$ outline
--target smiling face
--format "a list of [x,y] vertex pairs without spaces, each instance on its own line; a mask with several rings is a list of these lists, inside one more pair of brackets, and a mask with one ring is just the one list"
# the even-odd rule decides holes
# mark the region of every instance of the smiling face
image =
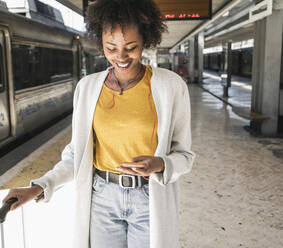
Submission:
[[130,77],[135,76],[140,69],[140,61],[143,48],[143,40],[138,30],[138,27],[134,25],[128,26],[124,26],[123,31],[120,25],[117,25],[114,29],[108,28],[102,32],[102,41],[104,54],[107,59],[114,67],[117,74],[122,76],[126,74]]

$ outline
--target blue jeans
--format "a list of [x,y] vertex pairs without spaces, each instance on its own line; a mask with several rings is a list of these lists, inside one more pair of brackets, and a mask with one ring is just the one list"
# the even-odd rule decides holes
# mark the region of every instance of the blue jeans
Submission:
[[90,237],[91,247],[100,248],[150,248],[149,233],[149,199],[148,184],[141,187],[125,189],[114,183],[108,182],[96,174],[95,173],[92,190],[91,214],[90,233]]

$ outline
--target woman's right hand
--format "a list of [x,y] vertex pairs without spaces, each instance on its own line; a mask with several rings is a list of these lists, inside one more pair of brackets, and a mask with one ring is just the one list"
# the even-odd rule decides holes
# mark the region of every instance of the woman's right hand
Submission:
[[14,197],[18,199],[19,200],[12,204],[10,210],[14,210],[27,202],[32,200],[42,193],[43,191],[43,190],[40,186],[36,185],[33,186],[28,188],[25,188],[11,189],[8,194],[3,200],[2,202],[3,204],[9,199]]

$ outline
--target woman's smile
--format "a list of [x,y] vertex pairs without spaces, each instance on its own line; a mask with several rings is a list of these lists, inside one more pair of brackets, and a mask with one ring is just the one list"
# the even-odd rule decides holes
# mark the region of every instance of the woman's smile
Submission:
[[126,70],[131,66],[132,62],[133,61],[129,61],[129,62],[124,63],[126,62],[122,63],[120,62],[116,62],[117,67],[122,70]]

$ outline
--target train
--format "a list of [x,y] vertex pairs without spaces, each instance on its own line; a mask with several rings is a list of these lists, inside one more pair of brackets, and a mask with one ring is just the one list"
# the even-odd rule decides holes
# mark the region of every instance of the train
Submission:
[[[251,78],[252,74],[252,63],[253,51],[253,47],[248,47],[250,48],[243,48],[235,50],[232,50],[232,74],[235,75]],[[224,65],[224,56],[223,52],[216,52],[214,53],[204,54],[204,69],[206,69],[218,71],[223,71]]]
[[96,48],[92,39],[81,33],[50,26],[18,14],[11,13],[6,9],[0,7],[0,149],[5,149],[7,145],[20,138],[35,131],[67,113],[71,113],[73,105],[73,94],[77,83],[84,76],[99,71],[105,70],[108,64],[104,56],[101,55]]

